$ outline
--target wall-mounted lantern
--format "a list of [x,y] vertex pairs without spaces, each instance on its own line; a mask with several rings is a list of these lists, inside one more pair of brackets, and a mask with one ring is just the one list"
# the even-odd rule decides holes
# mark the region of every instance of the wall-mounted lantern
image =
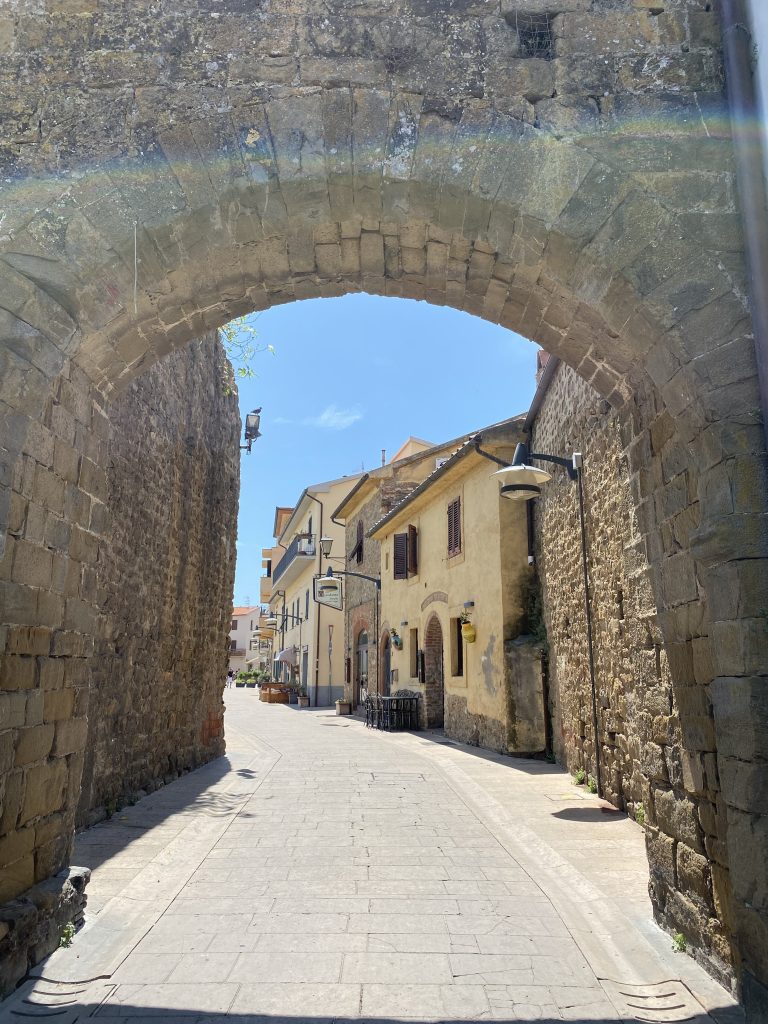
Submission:
[[253,441],[262,436],[260,430],[260,420],[261,406],[247,414],[245,419],[244,436],[246,444],[240,446],[240,450],[247,450],[250,454]]

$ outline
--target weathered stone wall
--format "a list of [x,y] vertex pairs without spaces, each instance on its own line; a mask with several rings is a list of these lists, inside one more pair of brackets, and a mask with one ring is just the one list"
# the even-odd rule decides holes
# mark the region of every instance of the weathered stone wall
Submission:
[[[645,819],[654,903],[661,922],[683,932],[715,973],[724,978],[730,970],[731,954],[726,937],[727,861],[723,855],[724,824],[707,687],[702,684],[680,692],[673,683],[653,597],[650,572],[629,486],[629,467],[616,414],[572,369],[560,364],[533,426],[533,449],[568,456],[574,450],[584,453],[583,477],[598,715],[598,733],[604,794],[613,804]],[[564,472],[556,469],[535,507],[537,555],[549,645],[549,696],[555,754],[572,772],[581,767],[596,774],[577,489]],[[703,720],[707,730],[698,747],[686,742],[680,726],[680,699],[686,711]],[[657,444],[663,443],[661,423],[655,434]]]
[[88,811],[114,806],[224,752],[222,686],[226,670],[234,567],[239,474],[239,421],[235,397],[224,394],[225,356],[213,333],[160,362],[110,406],[106,504],[110,514],[100,548],[99,567],[102,625],[92,666],[88,738],[79,812],[81,821],[89,820]]
[[69,868],[27,890],[19,899],[12,900],[0,907],[0,999],[10,994],[31,968],[59,947],[62,935],[67,925],[77,929],[82,925],[87,898],[85,888],[90,878],[90,870],[86,868]]
[[106,524],[108,420],[104,404],[82,372],[72,365],[58,377],[41,421],[27,437],[24,453],[13,465],[9,531],[0,570],[0,829],[0,904],[59,871],[68,861],[79,792],[86,738],[91,661],[98,631],[99,609],[98,559],[100,538]]
[[[222,752],[221,704],[234,567],[238,476],[238,416],[235,397],[223,393],[224,357],[212,334],[161,362],[110,406],[74,364],[58,377],[41,423],[35,426],[11,472],[10,524],[0,571],[0,905],[59,872],[68,861],[78,805],[82,821],[92,807],[118,801]],[[13,940],[15,962],[24,959],[18,934]],[[29,940],[42,949],[36,924]]]

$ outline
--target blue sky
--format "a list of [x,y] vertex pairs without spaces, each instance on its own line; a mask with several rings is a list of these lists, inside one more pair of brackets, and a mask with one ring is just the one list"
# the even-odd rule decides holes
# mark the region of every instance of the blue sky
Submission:
[[242,453],[235,604],[258,603],[262,547],[271,546],[275,505],[292,505],[306,485],[379,467],[382,447],[390,458],[410,435],[438,443],[525,411],[533,397],[536,346],[505,329],[459,311],[420,302],[365,295],[349,295],[342,298],[310,300],[279,306],[247,318],[258,333],[257,344],[274,346],[275,354],[259,353],[253,362],[257,377],[239,381],[241,414],[262,405],[261,432],[250,455]]

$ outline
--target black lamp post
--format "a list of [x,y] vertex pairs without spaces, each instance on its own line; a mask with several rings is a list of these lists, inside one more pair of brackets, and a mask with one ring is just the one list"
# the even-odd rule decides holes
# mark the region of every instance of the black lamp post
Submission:
[[247,450],[250,454],[252,447],[252,442],[262,436],[259,428],[260,426],[260,420],[261,406],[247,414],[245,420],[244,435],[245,445],[240,445],[240,450]]
[[519,443],[516,448],[512,464],[508,465],[477,447],[478,453],[503,466],[496,473],[502,480],[501,495],[514,501],[529,501],[541,495],[541,486],[551,479],[551,474],[531,463],[536,462],[548,462],[565,468],[570,480],[576,483],[578,488],[579,514],[585,614],[587,633],[593,735],[595,751],[595,779],[599,796],[603,796],[602,774],[598,722],[592,615],[589,591],[589,580],[583,490],[583,458],[581,452],[574,452],[569,459],[544,453],[531,452],[526,443]]

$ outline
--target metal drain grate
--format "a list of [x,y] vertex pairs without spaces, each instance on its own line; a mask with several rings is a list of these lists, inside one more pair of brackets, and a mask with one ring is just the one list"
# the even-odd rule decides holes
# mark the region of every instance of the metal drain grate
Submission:
[[647,1024],[672,1024],[676,1022],[693,1022],[693,1024],[714,1024],[713,1019],[685,985],[679,980],[649,985],[630,985],[607,981],[600,982],[616,1007],[628,1020],[641,1022]]

